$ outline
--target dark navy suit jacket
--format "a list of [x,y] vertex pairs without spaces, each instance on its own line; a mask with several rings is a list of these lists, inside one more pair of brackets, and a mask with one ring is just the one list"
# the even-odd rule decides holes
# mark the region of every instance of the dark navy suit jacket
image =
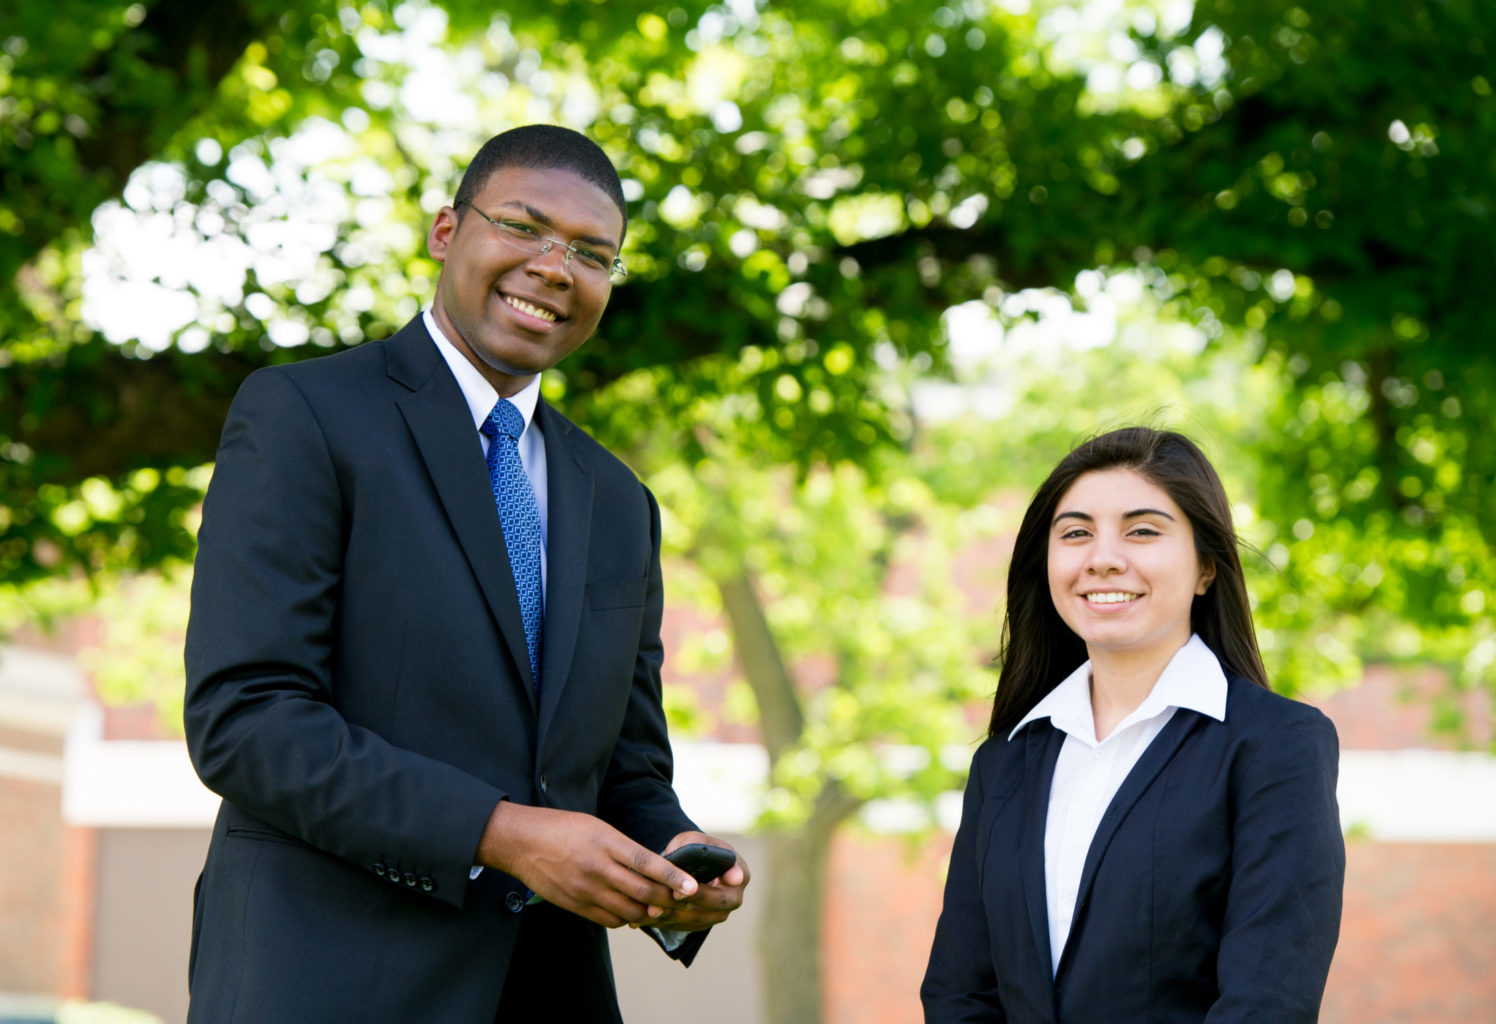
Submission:
[[1339,747],[1333,727],[1323,713],[1230,676],[1225,722],[1179,709],[1126,777],[1099,825],[1086,859],[1072,925],[1056,974],[1052,969],[1045,894],[1044,835],[1051,781],[1064,736],[1045,719],[1028,724],[1012,738],[989,738],[974,755],[937,930],[921,993],[927,1022],[1010,1022],[1014,1024],[1186,1024],[1238,1022],[1313,1024],[1339,931],[1345,853],[1335,797]]
[[[536,412],[547,450],[549,501],[548,575],[541,693],[535,700],[518,603],[478,435],[456,381],[419,318],[390,339],[329,357],[256,372],[244,383],[230,410],[203,514],[187,643],[186,730],[190,753],[205,784],[224,797],[195,901],[190,1019],[205,1022],[484,1022],[493,1020],[524,929],[559,947],[525,959],[509,985],[543,992],[561,1019],[617,1019],[604,929],[553,908],[524,910],[525,886],[495,870],[470,880],[472,860],[489,814],[500,799],[596,814],[655,851],[691,824],[676,800],[661,694],[659,515],[654,499],[626,467],[542,401]],[[688,960],[702,939],[696,934],[675,954]]]

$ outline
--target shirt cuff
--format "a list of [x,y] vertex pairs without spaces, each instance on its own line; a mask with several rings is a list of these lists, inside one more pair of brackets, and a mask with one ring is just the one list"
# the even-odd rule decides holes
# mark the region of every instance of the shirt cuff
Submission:
[[655,935],[666,952],[673,952],[678,949],[688,936],[689,932],[659,929],[646,926],[648,931]]

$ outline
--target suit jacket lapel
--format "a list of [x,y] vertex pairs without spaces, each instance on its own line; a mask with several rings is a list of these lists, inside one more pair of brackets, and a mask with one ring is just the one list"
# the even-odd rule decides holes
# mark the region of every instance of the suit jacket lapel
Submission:
[[[1105,812],[1088,849],[1078,890],[1072,925],[1072,940],[1074,926],[1080,919],[1090,894],[1101,860],[1120,825],[1133,807],[1174,755],[1186,737],[1201,720],[1203,716],[1187,709],[1177,709],[1164,728],[1148,747],[1126,777]],[[1071,941],[1061,958],[1068,961]]]
[[450,522],[511,653],[517,673],[532,701],[534,693],[522,620],[512,575],[479,441],[463,395],[419,317],[387,342],[389,375],[412,391],[397,402],[415,441]]
[[546,450],[548,503],[547,578],[545,606],[539,734],[543,737],[568,679],[580,623],[587,572],[595,484],[591,465],[576,449],[570,436],[575,427],[541,400],[535,416],[540,421]]
[[1051,726],[1047,719],[1024,726],[1025,758],[1022,831],[1020,853],[1021,868],[1029,920],[1039,959],[1045,971],[1045,982],[1049,981],[1053,974],[1047,907],[1044,841],[1051,784],[1058,756],[1064,740],[1064,734]]

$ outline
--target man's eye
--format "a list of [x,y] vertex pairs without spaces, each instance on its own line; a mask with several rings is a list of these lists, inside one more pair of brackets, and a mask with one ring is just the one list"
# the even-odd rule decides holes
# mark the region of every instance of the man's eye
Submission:
[[608,269],[611,265],[611,260],[598,252],[586,248],[574,247],[573,251],[578,259],[588,266],[597,269]]
[[500,221],[500,225],[503,229],[528,238],[533,237],[539,237],[539,232],[535,227],[527,223],[520,221],[505,219]]

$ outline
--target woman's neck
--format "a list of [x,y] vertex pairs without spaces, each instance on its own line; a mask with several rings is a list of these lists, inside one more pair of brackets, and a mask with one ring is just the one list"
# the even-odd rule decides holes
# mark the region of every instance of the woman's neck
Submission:
[[1156,650],[1142,652],[1090,650],[1091,668],[1090,692],[1095,734],[1098,742],[1104,741],[1126,717],[1134,711],[1148,696],[1179,648],[1162,653]]

